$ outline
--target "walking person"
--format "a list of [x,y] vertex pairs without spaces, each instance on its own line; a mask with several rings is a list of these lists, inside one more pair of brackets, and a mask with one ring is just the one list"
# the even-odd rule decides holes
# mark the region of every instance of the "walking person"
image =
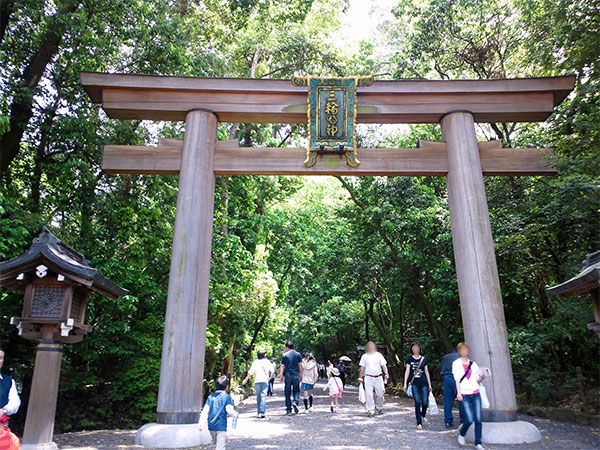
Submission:
[[461,358],[454,361],[452,367],[453,374],[457,387],[457,398],[460,404],[462,404],[463,421],[459,429],[458,442],[462,446],[466,445],[466,441],[465,437],[469,427],[473,424],[475,425],[474,436],[474,445],[477,450],[485,450],[481,444],[482,434],[482,403],[479,384],[483,379],[484,375],[480,373],[480,369],[477,363],[469,358],[471,351],[469,344],[462,342],[457,345],[457,351]]
[[385,387],[384,385],[389,378],[387,363],[385,359],[381,353],[377,351],[376,345],[372,342],[368,342],[365,347],[366,353],[362,355],[359,363],[360,371],[358,382],[364,384],[366,402],[364,403],[369,415],[383,414],[383,408]]
[[[460,356],[456,350],[443,356],[441,362],[441,376],[443,387],[444,411],[444,419],[446,427],[449,429],[454,427],[452,410],[456,397],[456,384],[452,370],[452,366],[454,361],[460,358]],[[460,422],[463,423],[463,416],[461,402],[458,403]]]
[[269,362],[271,366],[272,371],[272,375],[270,379],[269,378],[267,396],[273,396],[274,394],[274,384],[276,376],[276,370],[275,366],[273,362],[273,358],[269,358]]
[[326,377],[325,366],[323,363],[319,363],[318,365],[319,373],[319,377],[320,379],[324,379]]
[[312,353],[306,353],[305,357],[301,363],[302,373],[300,390],[305,408],[305,414],[312,410],[313,402],[313,389],[319,377],[318,365]]
[[257,359],[253,361],[246,377],[242,382],[242,385],[246,385],[250,377],[254,377],[254,384],[257,400],[257,418],[265,418],[266,408],[267,407],[266,400],[268,389],[268,385],[269,381],[274,374],[274,368],[271,362],[266,357],[265,351],[257,351]]
[[292,415],[292,407],[294,415],[298,413],[299,395],[300,381],[302,368],[300,363],[302,362],[302,355],[294,349],[293,341],[287,341],[285,344],[285,353],[282,355],[280,367],[280,379],[284,381],[285,402],[287,415]]
[[331,377],[331,373],[334,367],[331,361],[329,359],[327,362],[326,370],[326,374],[328,379]]
[[405,360],[406,368],[404,378],[404,384],[403,389],[406,394],[409,384],[411,387],[412,395],[415,407],[415,414],[417,426],[417,430],[421,430],[424,419],[425,421],[429,400],[429,394],[432,390],[427,358],[421,355],[422,350],[420,344],[415,342],[411,346],[411,350],[412,354]]
[[343,386],[345,387],[346,383],[346,373],[348,369],[348,368],[345,364],[345,362],[341,359],[340,359],[336,367],[338,369],[339,373],[339,377],[342,381]]
[[233,427],[236,428],[236,421],[239,414],[235,409],[233,400],[227,391],[229,384],[228,376],[222,375],[215,380],[215,385],[216,391],[209,396],[201,413],[198,425],[198,430],[202,431],[206,423],[212,438],[212,448],[216,450],[225,450],[227,443],[227,417],[231,415],[234,419]]
[[4,351],[0,348],[0,416],[4,415],[9,416],[17,413],[21,403],[16,386],[15,381],[8,375],[1,372],[1,370],[4,364],[5,355]]
[[330,403],[330,412],[335,413],[339,404],[339,400],[342,396],[344,387],[341,380],[339,371],[337,368],[333,368],[331,372],[331,376],[328,382],[324,388],[324,391],[329,391]]

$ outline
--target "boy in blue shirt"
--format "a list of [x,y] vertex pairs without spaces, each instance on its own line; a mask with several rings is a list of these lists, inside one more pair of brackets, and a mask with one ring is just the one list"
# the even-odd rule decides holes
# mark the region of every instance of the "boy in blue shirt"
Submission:
[[202,411],[198,427],[202,432],[203,424],[208,423],[208,429],[211,433],[213,450],[225,450],[227,441],[227,415],[238,418],[238,413],[235,409],[233,400],[227,391],[228,385],[228,379],[225,375],[221,375],[215,381],[216,391],[209,396]]

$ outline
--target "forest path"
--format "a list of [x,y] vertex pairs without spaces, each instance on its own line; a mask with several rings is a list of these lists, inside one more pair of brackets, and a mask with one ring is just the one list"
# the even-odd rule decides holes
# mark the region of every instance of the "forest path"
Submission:
[[[330,412],[328,395],[323,390],[323,383],[315,386],[315,398],[313,410],[308,414],[303,412],[304,406],[300,404],[300,415],[286,416],[282,384],[276,384],[275,396],[268,398],[266,419],[256,418],[256,397],[248,397],[239,408],[240,414],[237,428],[230,431],[228,443],[229,449],[327,449],[331,450],[344,449],[354,450],[399,449],[431,450],[436,449],[460,449],[456,439],[456,430],[446,430],[441,409],[438,415],[430,415],[422,430],[417,431],[412,399],[387,396],[383,415],[372,417],[368,416],[362,403],[358,402],[358,389],[348,385],[336,414]],[[597,429],[526,417],[528,421],[534,422],[541,432],[544,439],[539,443],[530,445],[486,445],[487,450],[506,449],[585,449],[600,448],[600,436]]]
[[[230,429],[228,435],[228,449],[234,450],[265,449],[304,449],[395,450],[400,449],[433,450],[461,449],[457,443],[455,430],[446,430],[442,414],[430,416],[429,421],[420,432],[416,430],[413,404],[411,399],[387,396],[383,416],[367,417],[364,407],[358,400],[357,387],[348,386],[337,412],[332,414],[329,410],[329,400],[321,382],[316,387],[313,411],[308,414],[301,413],[293,416],[285,415],[283,384],[275,384],[275,396],[268,397],[266,419],[256,418],[256,397],[252,396],[237,406],[240,413],[237,429]],[[522,420],[530,421],[538,427],[543,437],[541,442],[529,445],[485,445],[488,450],[571,449],[591,449],[600,448],[600,430],[595,428],[523,416]],[[144,449],[133,444],[135,430],[106,430],[63,434],[55,436],[55,441],[61,449],[85,450]]]

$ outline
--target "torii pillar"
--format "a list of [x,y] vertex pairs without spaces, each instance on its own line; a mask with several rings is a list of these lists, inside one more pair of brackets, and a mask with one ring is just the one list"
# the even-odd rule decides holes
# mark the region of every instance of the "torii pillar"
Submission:
[[197,425],[202,406],[205,353],[205,342],[207,321],[214,200],[214,158],[218,120],[216,114],[209,110],[199,108],[188,111],[186,116],[185,135],[183,145],[172,253],[163,343],[157,413],[157,423],[144,425],[136,434],[136,443],[149,447],[177,448],[198,446],[203,444]]
[[517,421],[517,407],[512,368],[506,331],[506,325],[483,176],[476,136],[473,115],[467,111],[451,111],[441,119],[442,134],[446,144],[448,162],[447,191],[451,222],[453,245],[465,339],[472,346],[473,358],[480,366],[491,368],[492,376],[484,382],[492,409],[483,411],[484,429],[483,441],[488,443],[507,442],[508,436],[513,434],[518,443],[536,441],[542,438],[536,427],[529,423]]

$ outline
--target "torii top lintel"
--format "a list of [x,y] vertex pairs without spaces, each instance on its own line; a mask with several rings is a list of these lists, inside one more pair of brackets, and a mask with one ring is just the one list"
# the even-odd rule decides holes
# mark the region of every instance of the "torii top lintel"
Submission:
[[[110,118],[121,119],[183,121],[188,111],[197,108],[204,108],[215,112],[221,122],[270,123],[306,123],[306,88],[292,86],[289,80],[273,79],[205,78],[81,72],[81,81],[92,101],[101,105]],[[574,87],[575,76],[511,79],[471,80],[406,80],[376,81],[371,86],[357,88],[358,123],[438,123],[444,114],[457,110],[471,111],[476,122],[532,122],[545,120]]]

